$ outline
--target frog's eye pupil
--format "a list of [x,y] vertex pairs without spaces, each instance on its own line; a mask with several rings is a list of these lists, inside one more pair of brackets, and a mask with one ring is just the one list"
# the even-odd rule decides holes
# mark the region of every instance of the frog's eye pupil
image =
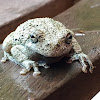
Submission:
[[31,38],[35,38],[32,34],[31,37]]
[[72,35],[71,36],[70,34],[69,39],[72,39]]
[[40,39],[42,36],[39,36]]
[[65,42],[66,44],[70,44],[72,40],[72,36],[69,32],[66,38],[65,37]]
[[17,41],[17,39],[14,40]]

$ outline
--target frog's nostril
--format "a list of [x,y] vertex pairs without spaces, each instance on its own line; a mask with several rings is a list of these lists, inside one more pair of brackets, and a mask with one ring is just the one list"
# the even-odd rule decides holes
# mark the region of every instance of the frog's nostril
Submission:
[[34,38],[36,38],[32,35],[29,37]]

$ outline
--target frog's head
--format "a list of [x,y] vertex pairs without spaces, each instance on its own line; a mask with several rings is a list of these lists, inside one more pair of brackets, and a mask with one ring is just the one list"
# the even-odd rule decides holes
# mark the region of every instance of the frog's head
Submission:
[[41,31],[36,32],[40,34],[37,34],[33,33],[35,34],[30,34],[30,41],[27,46],[29,47],[34,51],[44,56],[49,57],[55,57],[62,56],[69,53],[71,49],[72,45],[72,35],[71,31],[67,30],[66,33],[60,34],[62,33],[50,34],[46,34]]
[[38,25],[34,25],[37,27],[32,27],[31,30],[33,31],[30,31],[29,41],[27,42],[27,46],[35,52],[47,57],[56,57],[64,55],[70,52],[71,48],[72,36],[73,32],[68,29],[66,29],[66,27],[61,23],[57,21],[55,21],[51,19],[46,18],[42,20],[41,18],[40,20],[36,22],[36,24],[40,23],[42,23],[37,26]]
[[53,49],[52,56],[56,57],[57,56],[62,56],[67,55],[70,51],[72,47],[72,35],[69,31],[66,35],[65,33],[65,36],[61,37],[58,41]]

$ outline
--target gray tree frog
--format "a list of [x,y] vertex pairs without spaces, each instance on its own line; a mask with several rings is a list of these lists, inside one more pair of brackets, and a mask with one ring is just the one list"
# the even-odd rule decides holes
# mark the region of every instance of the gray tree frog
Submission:
[[73,49],[73,52],[69,61],[70,62],[74,61],[75,60],[79,60],[82,66],[82,71],[86,73],[87,73],[87,66],[85,62],[87,62],[88,63],[90,67],[89,71],[92,73],[94,67],[86,54],[83,53],[80,46],[74,37],[74,33],[71,30],[67,29],[66,28],[62,23],[58,21],[54,21],[53,19],[49,18],[34,18],[36,19],[31,19],[18,26],[16,30],[8,35],[3,42],[3,46],[2,47],[4,51],[4,56],[1,61],[2,62],[7,62],[5,61],[9,59],[19,65],[23,68],[20,72],[20,74],[25,74],[30,71],[31,68],[35,69],[34,70],[33,75],[38,75],[42,72],[40,72],[38,66],[44,66],[42,67],[46,68],[50,67],[47,65],[53,63],[60,61],[64,56],[68,56]]

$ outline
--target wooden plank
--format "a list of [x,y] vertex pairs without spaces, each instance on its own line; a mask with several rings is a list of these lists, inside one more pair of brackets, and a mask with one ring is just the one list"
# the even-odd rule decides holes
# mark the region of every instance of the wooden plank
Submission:
[[[0,83],[4,85],[1,85],[0,98],[5,98],[5,100],[8,98],[10,98],[7,100],[11,100],[11,97],[12,99],[15,94],[17,99],[19,99],[18,98],[22,100],[23,97],[23,100],[27,99],[30,96],[35,99],[37,100],[42,99],[46,97],[53,92],[70,80],[74,77],[81,72],[81,67],[79,63],[77,62],[72,63],[74,64],[67,64],[63,61],[60,62],[56,64],[52,65],[53,66],[49,69],[40,68],[41,73],[42,72],[41,76],[39,76],[35,78],[32,75],[32,71],[25,76],[21,76],[19,73],[19,71],[22,69],[17,65],[15,65],[15,64],[8,61],[8,62],[4,64],[0,64],[0,69],[2,69],[1,73],[0,74]],[[92,35],[91,37],[91,32],[86,32],[86,35],[79,38],[78,39],[78,40],[82,46],[83,50],[87,53],[90,51],[89,57],[94,61],[95,58],[93,57],[97,56],[97,51],[92,50],[92,48],[96,47],[99,48],[100,46],[100,41],[96,41],[95,39],[99,40],[100,36],[100,34],[95,34],[92,31]],[[6,74],[2,74],[8,67],[12,66],[9,70],[4,73]],[[90,42],[88,41],[94,41],[92,42],[94,43],[89,46],[86,44]],[[88,49],[84,49],[87,48],[88,46]],[[83,39],[83,41],[80,40]],[[97,50],[99,49],[94,49]],[[4,80],[3,82],[1,81]],[[11,91],[13,92],[8,92]],[[1,60],[1,56],[0,58]]]
[[[20,99],[21,100],[26,100],[29,98],[34,98],[34,100],[41,100],[48,97],[49,95],[57,90],[62,86],[71,80],[78,75],[81,71],[81,66],[78,62],[74,62],[71,64],[67,64],[65,63],[65,59],[64,59],[59,62],[55,64],[52,65],[50,69],[39,68],[42,73],[41,75],[37,77],[33,77],[32,75],[32,71],[26,75],[25,76],[21,76],[18,72],[22,69],[17,65],[15,65],[15,64],[8,61],[8,62],[4,64],[0,64],[0,83],[2,83],[1,90],[1,94],[0,99],[4,98],[6,100],[10,100],[14,98],[16,100]],[[92,1],[86,0],[84,0],[82,1],[71,8],[63,13],[55,17],[54,19],[58,20],[65,24],[65,26],[71,29],[75,30],[75,32],[77,32],[81,30],[85,30],[84,31],[85,36],[76,37],[79,42],[84,52],[89,55],[89,56],[93,63],[99,59],[100,59],[100,29],[96,26],[93,23],[93,31],[90,25],[91,21],[88,21],[89,18],[87,20],[81,21],[78,20],[82,20],[83,17],[78,16],[78,12],[81,12],[83,15],[84,17],[84,12],[83,7],[86,6],[90,9],[88,6],[88,4],[92,6],[93,5],[100,1],[96,0],[90,0]],[[94,8],[95,15],[98,15],[97,7],[95,10]],[[0,48],[0,60],[2,56],[3,56],[2,51]],[[95,21],[98,19],[99,22],[99,20],[97,17],[95,20],[95,17],[92,17],[94,21],[94,23],[96,23]],[[90,11],[89,16],[91,19],[92,10],[89,10]],[[84,8],[86,12],[85,13],[89,11]],[[5,75],[1,73],[5,72]],[[88,27],[85,27],[85,23],[87,26]],[[9,90],[13,92],[8,92]],[[88,22],[88,26],[86,23]],[[97,23],[97,26],[98,25],[98,21]],[[77,8],[79,10],[76,10]],[[78,30],[75,29],[79,28],[78,29]],[[17,96],[16,97],[16,98],[13,97]],[[100,7],[98,8],[99,9],[100,9]],[[91,31],[86,31],[89,30]],[[75,12],[76,11],[76,14]],[[3,84],[4,83],[6,84]]]
[[99,21],[100,13],[100,0],[82,0],[82,1],[78,3],[72,7],[60,14],[53,19],[55,19],[61,21],[66,27],[75,31],[76,29],[76,31],[79,30],[86,30],[84,31],[88,30],[86,31],[95,30],[100,30],[100,19]]
[[98,59],[94,64],[96,67],[96,69],[95,69],[93,74],[88,73],[88,74],[81,73],[76,76],[76,77],[65,84],[54,92],[52,93],[45,99],[43,100],[92,100],[92,99],[100,90],[100,59]]
[[29,0],[31,1],[23,0],[10,0],[10,3],[9,0],[0,0],[0,43],[2,43],[3,39],[11,32],[15,30],[18,25],[29,19],[35,18],[38,17],[53,17],[60,13],[68,8],[74,4],[73,0],[37,0],[39,1],[35,0]]

